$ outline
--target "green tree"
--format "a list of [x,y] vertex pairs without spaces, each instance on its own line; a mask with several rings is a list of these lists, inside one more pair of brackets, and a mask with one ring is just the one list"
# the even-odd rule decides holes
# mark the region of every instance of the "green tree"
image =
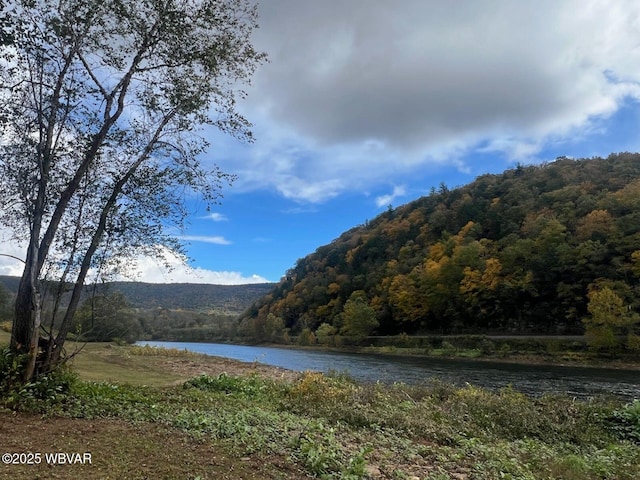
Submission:
[[282,318],[277,316],[270,312],[267,316],[266,321],[264,325],[265,339],[271,342],[279,342],[283,341],[283,336],[285,332],[285,326],[284,322]]
[[77,332],[80,339],[91,341],[102,341],[123,340],[131,343],[139,339],[142,333],[142,329],[139,322],[130,311],[130,305],[125,296],[120,291],[107,294],[99,294],[91,297],[84,301],[78,310],[75,319]]
[[206,123],[244,140],[251,140],[248,122],[235,110],[236,100],[244,94],[238,85],[247,81],[265,57],[250,44],[250,36],[256,25],[256,9],[246,0],[202,0],[194,2],[142,0],[128,3],[117,0],[63,0],[59,2],[14,0],[10,16],[3,17],[3,37],[11,39],[10,46],[0,44],[0,81],[3,87],[0,102],[0,223],[26,243],[25,266],[16,297],[11,349],[17,354],[28,354],[24,382],[34,376],[42,318],[41,283],[48,271],[57,279],[74,285],[57,332],[51,327],[41,373],[57,363],[90,270],[103,276],[123,269],[132,255],[144,253],[162,256],[165,246],[181,252],[180,242],[166,227],[181,227],[185,217],[184,196],[195,189],[208,204],[218,200],[222,186],[234,179],[215,168],[210,170],[199,164],[198,157],[209,145],[197,132]]
[[310,328],[306,327],[301,332],[298,338],[298,344],[304,346],[308,346],[316,344],[316,336]]
[[633,327],[638,323],[639,317],[625,306],[622,298],[609,287],[607,286],[597,289],[592,289],[588,295],[589,300],[588,307],[589,316],[583,320],[586,328],[585,332],[589,345],[595,350],[606,350],[612,355],[621,344],[623,338],[629,337],[630,345],[635,337]]
[[342,324],[341,333],[345,335],[356,337],[367,337],[379,324],[374,310],[367,302],[365,293],[362,291],[354,291],[343,307],[342,318]]
[[10,319],[12,314],[10,305],[11,301],[11,296],[4,285],[0,282],[0,321],[5,321]]
[[330,345],[334,343],[334,339],[337,332],[337,329],[333,326],[327,323],[322,323],[317,329],[315,333],[318,343],[325,345]]

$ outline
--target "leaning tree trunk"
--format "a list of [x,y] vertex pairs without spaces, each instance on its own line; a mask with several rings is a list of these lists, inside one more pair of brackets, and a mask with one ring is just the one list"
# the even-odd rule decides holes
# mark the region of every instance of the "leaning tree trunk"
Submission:
[[23,371],[23,380],[26,384],[35,376],[36,366],[39,350],[39,341],[42,307],[40,299],[39,283],[37,271],[37,249],[33,244],[28,251],[24,270],[18,288],[15,304],[15,316],[13,324],[10,347],[16,354],[27,354],[27,361]]

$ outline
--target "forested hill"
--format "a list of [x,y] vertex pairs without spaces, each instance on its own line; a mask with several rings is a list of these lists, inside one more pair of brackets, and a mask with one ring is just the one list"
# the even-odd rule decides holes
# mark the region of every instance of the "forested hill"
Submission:
[[574,160],[562,157],[553,162],[537,166],[519,166],[496,175],[483,175],[467,186],[450,190],[444,185],[427,196],[384,213],[373,220],[350,230],[296,263],[274,290],[244,313],[241,319],[244,330],[258,332],[268,322],[281,318],[294,335],[306,328],[314,331],[325,322],[324,332],[344,332],[344,307],[349,299],[367,303],[380,325],[370,333],[384,335],[421,332],[462,333],[478,332],[582,333],[590,293],[608,287],[629,311],[637,310],[640,303],[640,154],[623,153],[601,158]]
[[[273,284],[221,285],[181,283],[173,284],[156,284],[137,282],[109,282],[98,286],[97,293],[106,293],[120,291],[133,307],[145,309],[156,308],[177,309],[204,312],[209,311],[228,314],[239,314],[243,311],[257,298],[262,296],[273,288]],[[15,293],[20,279],[16,277],[0,276],[0,280],[10,292]],[[87,295],[91,292],[93,288],[87,287]]]
[[202,311],[213,310],[236,314],[240,313],[257,298],[262,296],[273,288],[273,284],[220,285],[204,284],[187,284],[183,283],[171,284],[154,284],[135,282],[114,282],[108,285],[111,290],[118,290],[125,294],[132,305],[142,308],[148,308],[161,307],[171,309],[178,309]]

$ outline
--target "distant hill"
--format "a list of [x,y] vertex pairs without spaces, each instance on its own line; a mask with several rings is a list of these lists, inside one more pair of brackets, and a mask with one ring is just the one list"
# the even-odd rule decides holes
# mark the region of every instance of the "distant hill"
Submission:
[[582,333],[589,292],[608,286],[631,312],[640,308],[640,154],[622,153],[603,158],[575,160],[562,157],[553,162],[532,166],[518,166],[500,174],[482,175],[468,185],[450,190],[444,183],[424,198],[385,212],[365,224],[352,229],[298,261],[277,286],[242,315],[241,326],[247,333],[264,331],[264,326],[281,320],[294,336],[306,328],[314,331],[325,323],[340,332],[346,300],[363,298],[375,312],[379,325],[373,333],[381,335],[424,332],[455,333]]
[[[236,315],[245,310],[258,298],[272,290],[273,284],[220,285],[183,283],[171,284],[158,284],[135,282],[109,282],[99,286],[97,292],[109,291],[107,292],[121,291],[135,308],[149,309],[154,308],[178,309],[202,312],[212,312]],[[0,276],[0,280],[11,293],[16,293],[19,281],[19,277]],[[92,288],[87,287],[87,294]]]

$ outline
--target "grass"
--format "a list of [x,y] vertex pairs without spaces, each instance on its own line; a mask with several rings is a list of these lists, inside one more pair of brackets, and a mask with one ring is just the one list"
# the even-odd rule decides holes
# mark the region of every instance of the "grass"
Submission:
[[74,363],[81,379],[64,377],[66,388],[54,391],[49,387],[22,392],[20,402],[3,401],[14,410],[0,410],[0,451],[92,451],[93,465],[54,466],[0,466],[0,478],[180,478],[191,479],[236,478],[417,479],[505,479],[632,480],[640,469],[640,401],[626,406],[605,397],[583,402],[561,395],[532,398],[509,389],[494,393],[471,386],[462,389],[437,383],[418,386],[361,384],[345,377],[309,372],[282,378],[281,371],[260,369],[255,365],[233,363],[178,351],[99,345],[90,345],[79,353]]
[[[127,348],[108,343],[91,343],[81,344],[73,342],[66,342],[65,347],[68,354],[79,352],[73,358],[71,364],[82,379],[93,381],[110,381],[124,383],[141,383],[160,386],[179,379],[178,375],[173,375],[154,366],[143,358],[130,355]],[[8,345],[10,340],[10,333],[0,329],[0,346]]]

